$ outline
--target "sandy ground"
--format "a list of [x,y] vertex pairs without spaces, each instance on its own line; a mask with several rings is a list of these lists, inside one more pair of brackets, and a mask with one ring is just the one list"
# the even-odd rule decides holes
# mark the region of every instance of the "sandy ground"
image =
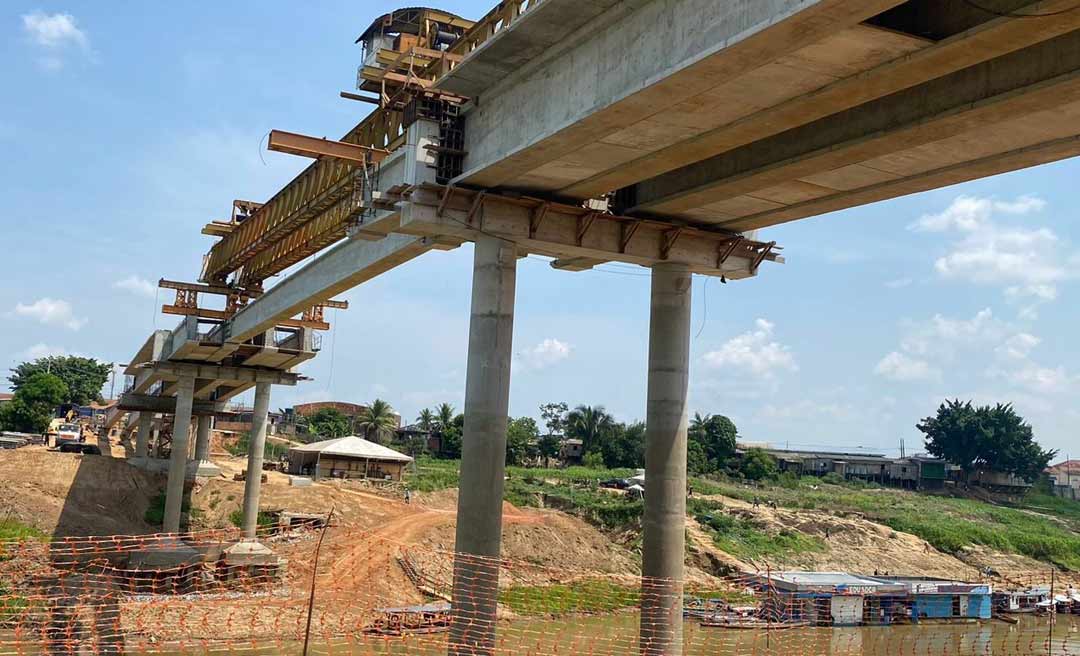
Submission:
[[153,532],[155,528],[146,524],[143,518],[149,502],[164,486],[164,478],[130,466],[123,460],[101,456],[61,453],[47,450],[41,446],[28,446],[16,450],[0,452],[0,516],[12,518],[55,536],[88,535],[129,535]]

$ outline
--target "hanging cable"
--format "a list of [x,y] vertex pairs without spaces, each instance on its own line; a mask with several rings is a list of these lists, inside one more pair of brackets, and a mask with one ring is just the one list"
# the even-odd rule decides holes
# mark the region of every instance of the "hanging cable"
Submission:
[[701,336],[706,324],[708,314],[707,297],[706,293],[709,276],[704,276],[704,281],[702,285],[702,291],[701,291],[703,307],[703,314],[701,324],[694,338],[695,341]]

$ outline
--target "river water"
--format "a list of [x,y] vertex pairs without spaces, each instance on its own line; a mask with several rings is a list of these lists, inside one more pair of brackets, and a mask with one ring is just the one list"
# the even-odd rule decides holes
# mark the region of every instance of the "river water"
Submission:
[[[702,627],[688,619],[685,628],[685,656],[829,656],[839,654],[866,656],[1065,656],[1080,656],[1080,616],[1062,616],[1054,627],[1053,642],[1048,644],[1049,624],[1046,618],[1023,617],[1017,626],[994,620],[977,624],[899,625],[889,627],[799,628],[769,631]],[[636,656],[638,616],[632,612],[612,615],[508,622],[500,625],[497,652],[501,656],[524,656],[587,655]],[[325,637],[313,636],[311,654],[340,656],[393,655],[440,656],[446,653],[446,633],[389,638],[361,636],[328,644]],[[168,656],[233,653],[256,654],[301,654],[301,644],[293,643],[258,646],[220,643],[179,649],[162,645],[139,651],[129,649],[128,654],[157,654]],[[10,642],[14,636],[0,632],[0,655],[41,653],[31,644]]]

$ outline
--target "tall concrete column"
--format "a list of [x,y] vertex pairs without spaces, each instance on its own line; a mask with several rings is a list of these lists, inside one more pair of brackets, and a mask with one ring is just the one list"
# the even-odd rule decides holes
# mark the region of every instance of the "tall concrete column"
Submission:
[[261,382],[256,384],[253,414],[253,424],[248,447],[247,472],[245,478],[245,492],[243,502],[243,530],[245,538],[252,539],[257,538],[257,521],[261,484],[262,468],[266,437],[271,384]]
[[187,460],[195,381],[194,376],[181,376],[178,381],[175,413],[173,423],[173,432],[166,495],[163,530],[170,533],[179,532],[187,467]]
[[134,457],[137,459],[143,460],[147,457],[153,421],[153,413],[140,412],[138,421]]
[[516,253],[513,243],[481,235],[475,242],[464,424],[457,518],[453,590],[453,614],[450,631],[449,653],[456,655],[492,654],[494,646],[502,520],[502,504],[516,275]]
[[682,653],[682,595],[685,529],[689,357],[692,278],[688,266],[676,263],[664,263],[652,267],[646,420],[645,491],[643,527],[642,582],[640,633],[640,653],[646,656],[673,656]]
[[211,425],[212,417],[209,415],[203,415],[198,417],[194,459],[197,463],[208,459]]

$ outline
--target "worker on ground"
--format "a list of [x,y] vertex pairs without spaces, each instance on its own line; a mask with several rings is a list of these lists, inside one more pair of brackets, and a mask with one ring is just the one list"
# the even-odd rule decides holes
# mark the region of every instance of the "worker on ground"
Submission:
[[405,487],[404,494],[404,501],[407,505],[411,503],[411,490],[407,487]]
[[692,484],[688,484],[688,491],[687,496],[692,498],[693,494],[693,488]]

